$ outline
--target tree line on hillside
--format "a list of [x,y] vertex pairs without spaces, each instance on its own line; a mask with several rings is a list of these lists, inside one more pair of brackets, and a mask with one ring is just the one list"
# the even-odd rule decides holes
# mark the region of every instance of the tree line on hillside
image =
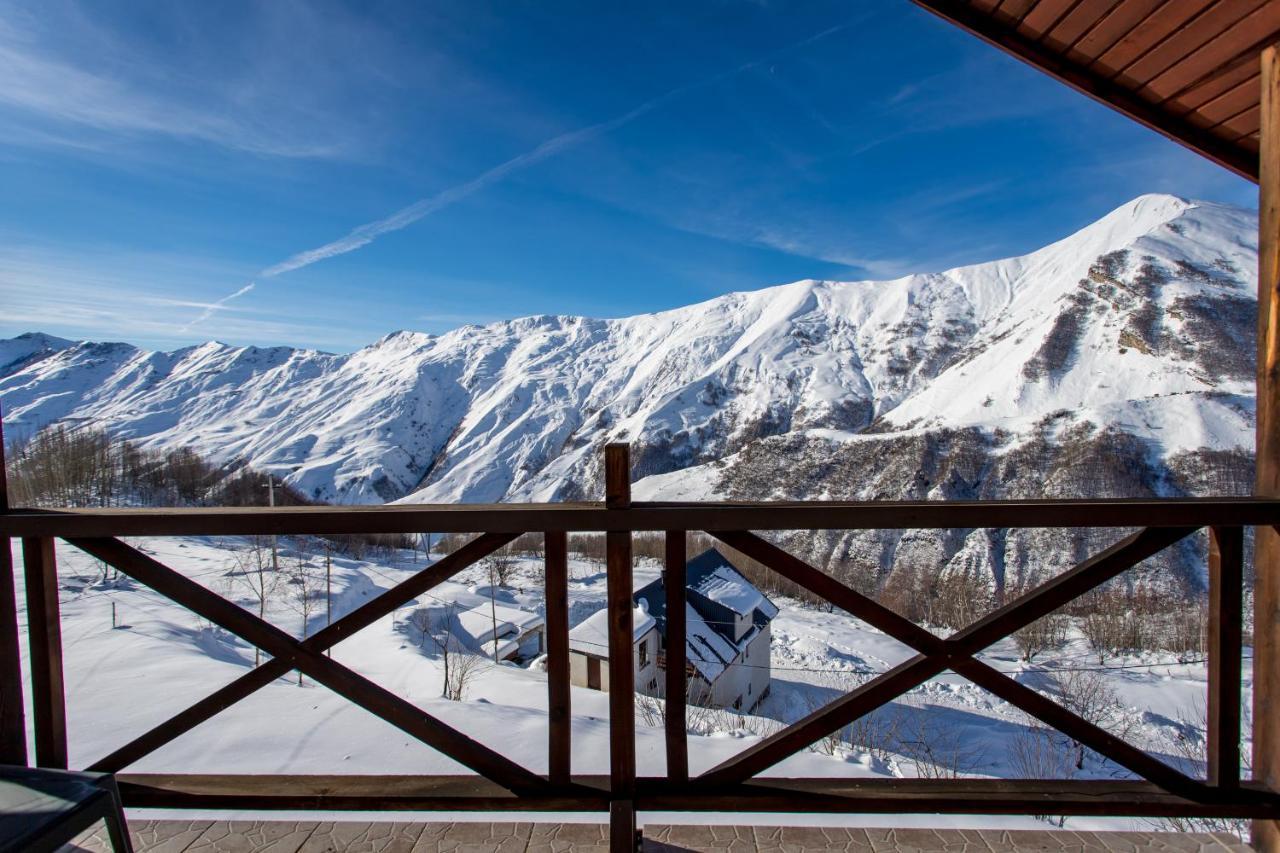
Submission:
[[[6,441],[5,460],[11,506],[52,508],[133,507],[249,507],[317,505],[288,484],[240,461],[216,465],[189,446],[165,451],[142,447],[134,441],[114,436],[99,428],[54,424],[26,438]],[[358,558],[418,547],[418,538],[398,534],[365,534],[325,536],[342,553]]]

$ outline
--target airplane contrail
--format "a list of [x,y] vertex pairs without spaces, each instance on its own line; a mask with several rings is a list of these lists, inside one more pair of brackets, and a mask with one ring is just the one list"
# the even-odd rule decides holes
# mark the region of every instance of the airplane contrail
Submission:
[[[818,41],[855,24],[867,16],[861,15],[771,52],[766,56],[671,90],[611,119],[559,135],[482,173],[475,178],[422,199],[384,218],[360,225],[341,238],[312,249],[297,253],[261,271],[256,278],[271,278],[306,267],[317,262],[354,251],[389,233],[400,230],[427,216],[466,198],[509,176],[570,148],[629,123],[673,99],[692,90],[708,86],[775,60],[785,54]],[[251,291],[256,284],[252,283],[217,301],[183,328],[183,332],[207,319],[231,301]]]
[[224,307],[227,303],[248,293],[256,287],[256,282],[251,282],[236,291],[208,305],[201,314],[179,330],[184,333],[194,326],[202,322]]

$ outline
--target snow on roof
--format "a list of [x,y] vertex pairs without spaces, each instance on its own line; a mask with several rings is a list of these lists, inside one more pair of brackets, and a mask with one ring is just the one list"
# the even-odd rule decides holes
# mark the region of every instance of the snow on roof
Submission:
[[733,566],[727,557],[714,549],[710,549],[689,562],[687,566],[687,576],[688,588],[740,615],[752,615],[758,611],[767,621],[777,616],[777,607],[740,573]]
[[509,638],[516,638],[542,625],[544,620],[539,614],[497,604],[491,609],[487,604],[470,609],[458,611],[455,616],[458,629],[470,639],[469,645],[473,648],[487,647],[491,653],[495,632],[498,639]]
[[[570,631],[569,638],[570,649],[602,658],[608,658],[608,609],[600,609]],[[657,624],[647,610],[647,605],[641,604],[633,609],[633,641],[641,638]]]
[[692,606],[686,603],[686,655],[688,661],[709,684],[719,677],[738,654],[738,649],[720,633],[712,628]]

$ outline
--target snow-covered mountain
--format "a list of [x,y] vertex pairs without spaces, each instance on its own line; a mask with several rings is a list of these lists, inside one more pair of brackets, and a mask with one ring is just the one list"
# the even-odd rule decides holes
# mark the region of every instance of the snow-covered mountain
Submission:
[[[458,329],[439,336],[400,331],[348,356],[284,348],[233,347],[214,342],[169,353],[150,352],[122,343],[76,343],[33,334],[0,343],[0,396],[10,434],[67,418],[86,419],[151,447],[192,445],[218,460],[240,459],[275,472],[308,495],[332,502],[554,500],[599,496],[601,446],[608,441],[631,441],[639,497],[933,498],[1226,492],[1247,489],[1252,444],[1256,213],[1236,208],[1152,194],[1136,199],[1075,234],[1026,256],[881,282],[806,281],[725,296],[680,309],[620,319],[542,316]],[[823,547],[830,559],[852,559],[864,550],[856,538],[835,537]],[[946,545],[952,559],[969,545]]]

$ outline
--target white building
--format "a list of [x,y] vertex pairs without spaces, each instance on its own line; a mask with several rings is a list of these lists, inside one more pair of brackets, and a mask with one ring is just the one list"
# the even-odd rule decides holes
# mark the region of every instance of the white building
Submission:
[[481,603],[469,609],[459,610],[455,615],[455,636],[466,649],[491,659],[524,662],[545,652],[543,617],[539,614],[500,604]]
[[[711,548],[686,564],[686,649],[689,702],[697,705],[751,710],[768,694],[770,680],[770,624],[778,608],[740,573],[727,557]],[[635,680],[637,692],[661,697],[666,684],[661,664],[666,660],[666,597],[664,579],[656,580],[635,593]],[[607,611],[599,611],[569,632],[571,683],[581,686],[608,691]]]

